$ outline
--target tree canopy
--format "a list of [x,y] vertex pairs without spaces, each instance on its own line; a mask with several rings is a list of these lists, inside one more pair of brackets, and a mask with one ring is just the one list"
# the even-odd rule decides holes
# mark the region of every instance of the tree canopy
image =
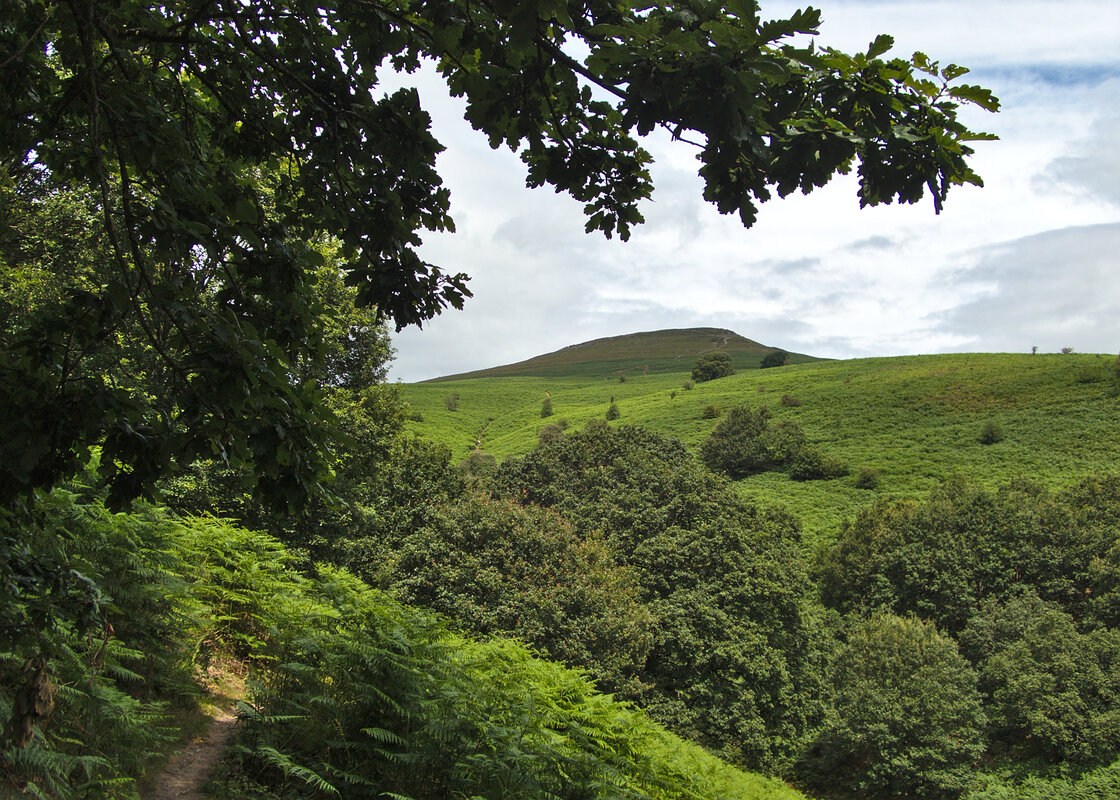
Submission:
[[[470,296],[465,275],[427,262],[418,251],[424,231],[453,231],[449,200],[434,161],[441,149],[414,89],[380,92],[381,76],[434,61],[453,94],[466,98],[466,118],[495,147],[506,146],[523,157],[529,187],[550,185],[584,203],[587,230],[627,238],[653,188],[639,137],[659,127],[697,147],[705,199],[751,225],[761,201],[825,185],[833,175],[858,169],[860,205],[918,201],[928,189],[939,211],[952,184],[981,182],[967,164],[973,134],[956,117],[959,104],[999,105],[984,88],[950,84],[967,71],[926,57],[884,58],[893,41],[884,34],[855,56],[803,45],[799,35],[816,33],[821,13],[810,8],[778,20],[763,20],[755,2],[607,2],[603,0],[368,0],[348,3],[91,1],[81,4],[17,0],[5,4],[0,36],[0,267],[15,274],[38,266],[24,247],[25,214],[64,191],[78,191],[99,230],[64,235],[65,242],[99,249],[97,281],[73,287],[26,324],[6,324],[0,363],[0,423],[9,435],[0,456],[0,503],[66,478],[99,446],[115,503],[146,492],[160,474],[204,456],[253,467],[263,494],[295,504],[318,492],[329,471],[323,404],[314,382],[300,382],[298,362],[331,335],[312,275],[325,259],[321,241],[337,247],[339,270],[362,304],[399,327],[423,322]],[[135,342],[159,374],[159,404],[77,367],[96,345],[123,335]]]

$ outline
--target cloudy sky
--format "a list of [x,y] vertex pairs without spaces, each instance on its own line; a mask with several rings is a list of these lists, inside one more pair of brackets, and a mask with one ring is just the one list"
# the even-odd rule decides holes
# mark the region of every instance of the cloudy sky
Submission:
[[[448,148],[438,164],[451,191],[457,234],[426,237],[423,255],[448,270],[468,272],[475,298],[424,326],[394,335],[398,355],[390,377],[410,381],[509,363],[589,339],[647,330],[703,326],[723,327],[772,346],[832,358],[971,351],[1120,351],[1120,3],[1115,0],[922,0],[818,0],[823,16],[819,44],[860,51],[880,32],[894,35],[899,56],[921,50],[943,64],[957,63],[973,69],[965,81],[989,87],[1003,102],[1000,114],[968,110],[966,124],[1000,135],[1000,142],[978,142],[973,163],[987,186],[954,188],[940,217],[930,203],[859,210],[854,177],[838,179],[821,191],[766,203],[750,231],[702,202],[694,148],[658,137],[646,141],[654,159],[655,199],[642,210],[648,222],[625,243],[584,234],[580,203],[547,189],[527,190],[521,161],[507,151],[494,151],[461,120],[462,110],[429,74],[417,77],[422,102],[433,116],[435,134]],[[761,0],[764,17],[785,15],[800,4]]]

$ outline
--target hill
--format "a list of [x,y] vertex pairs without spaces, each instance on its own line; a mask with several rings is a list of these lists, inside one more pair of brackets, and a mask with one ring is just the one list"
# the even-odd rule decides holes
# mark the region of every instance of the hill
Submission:
[[[736,370],[757,369],[764,355],[777,349],[743,337],[731,330],[716,328],[691,328],[644,332],[598,339],[573,345],[517,363],[436,378],[427,382],[445,382],[478,378],[511,377],[590,377],[687,372],[699,354],[716,350],[728,353]],[[793,364],[821,360],[812,356],[790,353]]]
[[[531,451],[543,426],[563,419],[571,430],[604,415],[613,397],[621,414],[616,424],[639,425],[678,438],[695,451],[720,420],[705,415],[705,409],[767,405],[778,419],[795,420],[816,446],[847,464],[853,474],[832,480],[795,482],[779,471],[755,475],[738,483],[743,492],[764,501],[783,503],[800,516],[811,539],[832,535],[842,520],[882,495],[919,497],[948,477],[958,473],[992,485],[1021,476],[1058,489],[1088,474],[1115,472],[1120,436],[1120,384],[1112,371],[1113,355],[947,354],[794,364],[778,369],[754,370],[684,389],[687,372],[638,374],[622,382],[602,376],[477,378],[404,386],[403,394],[418,419],[408,424],[415,433],[450,446],[458,461],[478,447],[502,459]],[[865,467],[879,470],[881,485],[873,491],[856,487],[853,475]],[[1004,440],[988,446],[980,442],[981,428],[991,420],[1006,433]],[[541,418],[542,400],[550,398],[554,416]],[[443,401],[457,395],[457,411],[450,412]]]

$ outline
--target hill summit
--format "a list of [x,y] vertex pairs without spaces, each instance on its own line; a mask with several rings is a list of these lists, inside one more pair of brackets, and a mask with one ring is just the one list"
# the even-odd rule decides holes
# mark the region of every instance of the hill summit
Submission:
[[[527,377],[604,376],[611,374],[639,374],[687,372],[701,352],[722,351],[731,355],[734,367],[738,370],[757,368],[765,355],[776,349],[722,328],[689,328],[642,332],[597,339],[568,346],[556,351],[512,364],[441,377],[432,380],[439,381],[492,377]],[[791,353],[791,360],[795,363],[822,360],[812,356]]]

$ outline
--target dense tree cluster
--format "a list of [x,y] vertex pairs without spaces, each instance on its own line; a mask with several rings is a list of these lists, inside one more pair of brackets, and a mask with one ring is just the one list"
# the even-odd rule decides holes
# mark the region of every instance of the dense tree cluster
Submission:
[[700,467],[679,442],[638,428],[590,427],[502,466],[494,484],[497,492],[558,511],[581,536],[599,538],[614,550],[619,563],[635,571],[641,594],[655,620],[653,646],[638,675],[651,688],[637,698],[657,720],[736,761],[772,769],[793,755],[823,714],[823,670],[825,639],[812,602],[796,523],[784,514],[764,511],[743,501],[725,481]]

